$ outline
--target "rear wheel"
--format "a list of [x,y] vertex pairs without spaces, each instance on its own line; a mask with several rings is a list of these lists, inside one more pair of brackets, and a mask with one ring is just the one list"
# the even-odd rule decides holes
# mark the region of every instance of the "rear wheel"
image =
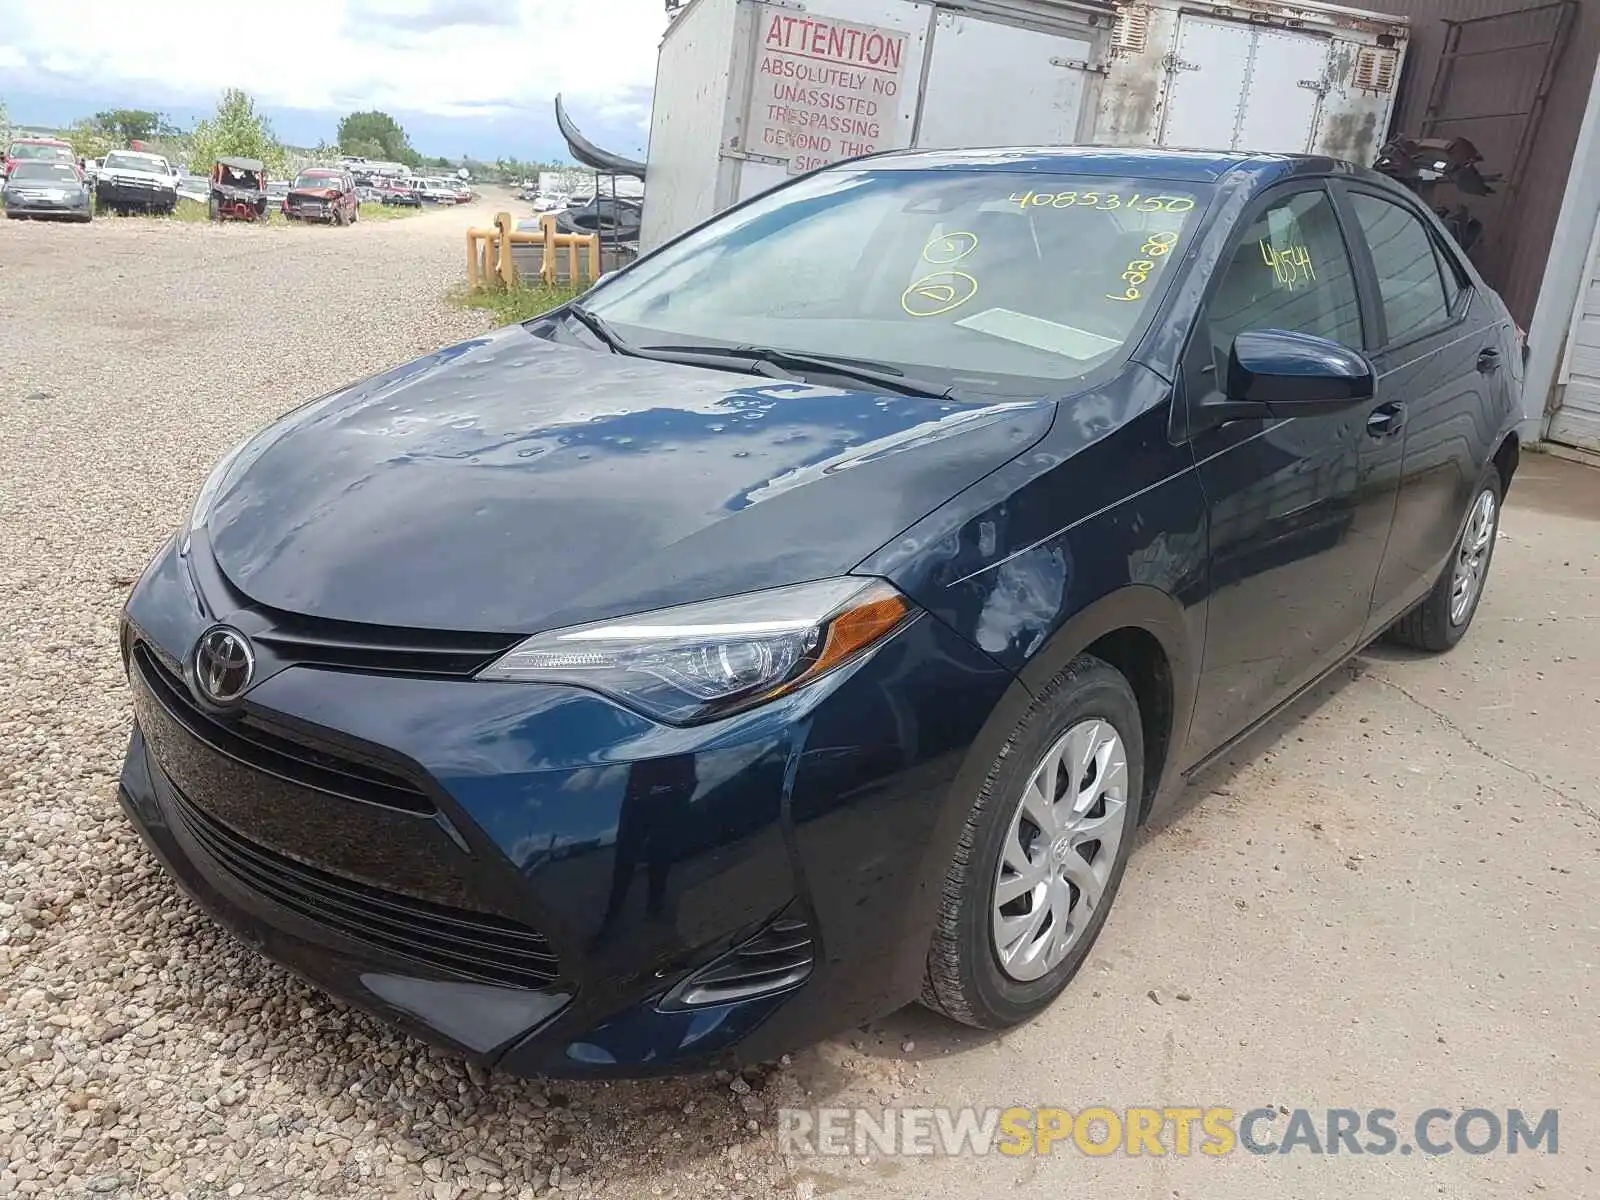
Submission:
[[1389,628],[1385,636],[1391,642],[1419,650],[1441,652],[1454,648],[1469,628],[1483,593],[1496,542],[1500,512],[1501,488],[1498,475],[1492,472],[1476,494],[1461,534],[1450,559],[1428,596]]
[[928,1006],[964,1024],[1000,1029],[1022,1022],[1047,1007],[1083,964],[1107,917],[1131,849],[1143,784],[1143,740],[1137,700],[1125,678],[1102,660],[1084,654],[1073,661],[1018,722],[974,802],[944,884],[939,921],[930,949],[921,1000]]

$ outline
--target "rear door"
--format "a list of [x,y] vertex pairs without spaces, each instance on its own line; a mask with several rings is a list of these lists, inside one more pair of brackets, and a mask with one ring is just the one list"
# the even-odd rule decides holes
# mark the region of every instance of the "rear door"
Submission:
[[1160,139],[1161,145],[1193,148],[1298,153],[1309,151],[1318,125],[1331,41],[1317,35],[1186,14],[1180,17],[1177,50],[1172,57]]
[[1408,197],[1377,186],[1349,182],[1338,186],[1340,202],[1357,239],[1358,259],[1366,287],[1375,294],[1380,338],[1373,360],[1378,372],[1378,398],[1389,425],[1368,430],[1375,441],[1398,439],[1403,448],[1403,464],[1393,527],[1374,588],[1367,634],[1374,636],[1431,588],[1450,554],[1508,409],[1514,340],[1508,314],[1491,294],[1479,292],[1434,223]]

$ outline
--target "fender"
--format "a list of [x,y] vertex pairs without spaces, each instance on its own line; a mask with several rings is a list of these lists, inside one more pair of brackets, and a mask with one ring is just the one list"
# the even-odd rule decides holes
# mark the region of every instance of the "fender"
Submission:
[[[1200,662],[1181,606],[1173,597],[1154,587],[1133,583],[1102,596],[1073,615],[1031,656],[985,722],[954,784],[954,789],[968,788],[975,795],[1009,735],[1027,709],[1072,660],[1105,637],[1130,628],[1151,635],[1160,646],[1166,661],[1165,677],[1157,682],[1167,691],[1166,708],[1146,712],[1146,746],[1161,753],[1157,770],[1147,769],[1147,784],[1140,820],[1147,819],[1156,799],[1180,776],[1180,757],[1192,715]],[[1112,665],[1127,671],[1111,654]],[[1153,707],[1142,697],[1141,710]]]

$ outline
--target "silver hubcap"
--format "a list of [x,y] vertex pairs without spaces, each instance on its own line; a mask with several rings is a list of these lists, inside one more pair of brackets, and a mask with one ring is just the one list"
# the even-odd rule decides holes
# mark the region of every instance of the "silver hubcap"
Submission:
[[1045,754],[1032,773],[1014,812],[1003,845],[993,893],[992,934],[999,965],[1010,978],[1024,982],[1040,978],[1066,958],[1101,904],[1125,827],[1127,811],[1127,764],[1125,747],[1116,730],[1105,720],[1090,719],[1072,726]]
[[1465,621],[1481,588],[1486,566],[1497,528],[1497,504],[1493,491],[1483,490],[1474,504],[1463,533],[1453,571],[1450,616],[1452,625],[1460,625]]

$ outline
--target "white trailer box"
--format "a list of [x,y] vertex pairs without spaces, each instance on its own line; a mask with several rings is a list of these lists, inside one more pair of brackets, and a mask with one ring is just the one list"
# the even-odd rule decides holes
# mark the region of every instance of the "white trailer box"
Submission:
[[1325,4],[1246,0],[1149,0],[1133,4],[1094,0],[694,0],[669,25],[660,48],[650,136],[642,248],[653,247],[722,209],[806,170],[874,150],[1086,143],[1318,153],[1369,163],[1387,133],[1408,32],[1400,19]]

